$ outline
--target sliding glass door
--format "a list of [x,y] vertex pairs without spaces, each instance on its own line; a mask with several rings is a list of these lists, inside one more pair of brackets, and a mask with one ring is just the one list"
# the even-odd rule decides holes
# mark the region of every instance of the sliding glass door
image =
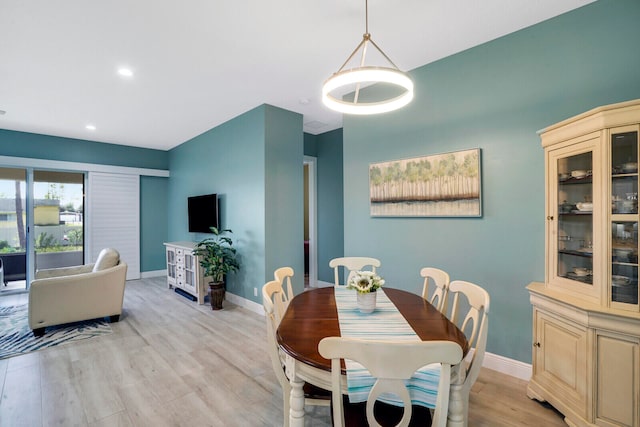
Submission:
[[26,277],[27,265],[26,261],[27,243],[26,186],[27,171],[24,169],[0,168],[0,292],[26,289]]
[[35,270],[64,267],[84,264],[84,173],[36,170],[33,173],[33,243],[35,258]]
[[38,269],[56,268],[84,264],[84,192],[85,174],[80,172],[70,172],[9,168],[0,168],[0,292],[28,290],[28,283]]

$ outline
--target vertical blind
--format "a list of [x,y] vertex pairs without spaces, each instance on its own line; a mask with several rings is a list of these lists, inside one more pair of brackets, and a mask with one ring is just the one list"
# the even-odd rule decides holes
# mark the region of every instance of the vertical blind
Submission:
[[89,235],[87,241],[88,246],[89,262],[94,262],[102,248],[110,247],[118,250],[122,259],[128,264],[127,280],[140,279],[140,222],[139,217],[140,209],[139,205],[140,197],[139,175],[133,175],[97,172],[90,172],[88,180],[86,227],[86,231]]

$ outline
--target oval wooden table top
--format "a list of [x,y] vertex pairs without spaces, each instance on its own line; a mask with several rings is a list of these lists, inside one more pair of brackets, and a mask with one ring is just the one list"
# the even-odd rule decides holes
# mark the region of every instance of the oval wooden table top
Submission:
[[[321,357],[318,351],[318,344],[323,338],[331,336],[341,336],[333,287],[328,287],[309,290],[297,295],[291,301],[277,331],[277,341],[281,348],[292,357],[308,365],[327,371],[331,370],[331,361]],[[463,350],[465,356],[470,348],[465,335],[451,321],[427,301],[420,296],[406,291],[385,287],[384,292],[395,305],[416,333],[423,341],[434,340],[445,340],[457,342]]]

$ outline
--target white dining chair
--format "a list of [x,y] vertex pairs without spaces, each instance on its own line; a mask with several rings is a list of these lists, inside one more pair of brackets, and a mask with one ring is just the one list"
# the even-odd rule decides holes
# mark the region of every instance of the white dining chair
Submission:
[[287,303],[295,296],[293,291],[292,284],[292,278],[294,275],[294,271],[292,267],[280,267],[274,271],[274,276],[275,280],[279,282],[284,290],[286,290],[286,295],[285,293]]
[[[263,301],[263,307],[265,312],[267,335],[267,348],[268,352],[274,372],[282,390],[284,426],[289,427],[291,385],[289,379],[285,373],[285,358],[277,343],[276,332],[282,318],[278,313],[278,307],[282,307],[282,300],[284,292],[278,281],[274,280],[266,283],[263,287],[262,291]],[[330,392],[305,383],[303,388],[305,395],[305,405],[330,406],[331,396]]]
[[351,277],[357,271],[365,269],[369,269],[375,273],[377,268],[380,267],[381,263],[378,259],[369,257],[341,257],[330,260],[329,266],[334,269],[335,286],[340,286],[339,274],[340,268],[344,268],[345,272],[348,272],[345,283],[347,283]]
[[[452,382],[452,395],[457,395],[461,400],[463,420],[452,420],[455,425],[468,426],[468,415],[469,395],[471,388],[477,379],[483,363],[485,353],[488,331],[488,317],[490,306],[490,295],[481,287],[472,283],[460,280],[450,282],[449,294],[452,299],[451,321],[458,326],[465,335],[472,350],[471,355],[464,360],[462,366],[465,370],[464,375],[464,381],[460,382],[456,381]],[[467,312],[463,313],[467,306]]]
[[277,280],[267,282],[263,287],[262,290],[263,305],[266,312],[268,308],[272,310],[276,319],[277,324],[279,324],[287,308],[287,297],[281,285]]
[[[459,344],[449,341],[380,341],[338,337],[329,337],[321,340],[318,347],[320,355],[331,360],[333,422],[336,427],[359,425],[365,425],[363,418],[372,426],[380,426],[379,421],[392,419],[396,426],[408,426],[413,414],[420,417],[421,424],[428,425],[429,409],[411,403],[410,393],[405,382],[419,369],[428,364],[441,363],[441,373],[438,385],[436,405],[432,419],[432,427],[445,427],[447,419],[451,373],[451,366],[460,363],[462,356],[462,350]],[[375,382],[369,393],[366,404],[351,404],[343,399],[342,391],[346,388],[341,371],[340,359],[349,359],[359,363],[369,370]],[[383,393],[391,393],[402,400],[404,412],[389,404],[376,403]],[[389,416],[388,411],[394,413]]]
[[[430,267],[425,267],[420,270],[420,275],[424,278],[422,294],[422,297],[433,305],[441,312],[446,315],[447,305],[448,289],[450,282],[450,275],[441,269]],[[433,285],[433,291],[430,297],[429,295],[430,281]]]

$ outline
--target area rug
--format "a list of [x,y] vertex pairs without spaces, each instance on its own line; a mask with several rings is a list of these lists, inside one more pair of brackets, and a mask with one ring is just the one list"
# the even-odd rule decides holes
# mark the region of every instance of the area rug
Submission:
[[71,323],[63,325],[46,327],[44,336],[38,338],[34,337],[32,331],[28,325],[28,306],[22,305],[0,307],[0,359],[47,348],[67,343],[86,339],[111,333],[112,329],[109,323],[103,319],[96,319],[87,321]]

